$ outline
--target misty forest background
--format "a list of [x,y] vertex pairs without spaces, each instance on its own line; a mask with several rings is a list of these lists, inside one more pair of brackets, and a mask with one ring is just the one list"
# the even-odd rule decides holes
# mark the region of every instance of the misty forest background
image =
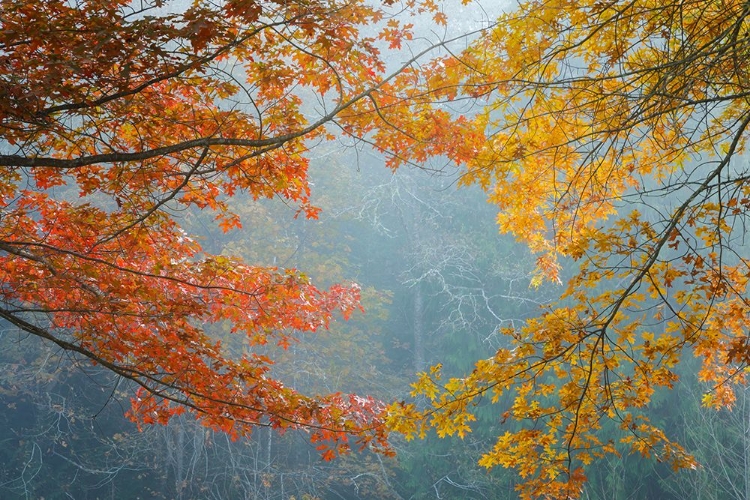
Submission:
[[[317,286],[355,281],[361,288],[365,312],[304,338],[286,350],[270,344],[265,347],[276,364],[275,373],[288,384],[306,393],[349,392],[372,395],[385,401],[406,399],[416,373],[440,362],[447,376],[470,372],[476,360],[490,356],[505,342],[498,329],[537,315],[541,307],[560,293],[554,284],[529,287],[535,259],[509,236],[498,235],[494,208],[479,188],[457,188],[458,173],[439,164],[392,172],[383,167],[384,160],[362,144],[311,145],[313,204],[323,209],[318,221],[295,216],[298,209],[279,200],[255,201],[238,197],[228,200],[242,219],[243,229],[224,234],[215,225],[212,214],[192,211],[173,214],[207,251],[241,256],[246,262],[303,270]],[[90,365],[5,325],[0,327],[0,498],[47,499],[367,499],[514,499],[517,473],[497,468],[488,472],[475,462],[510,425],[500,417],[510,402],[480,403],[472,433],[463,439],[428,435],[426,439],[407,442],[394,435],[395,459],[360,451],[326,463],[303,432],[278,433],[259,427],[250,439],[231,441],[227,435],[208,430],[182,415],[166,425],[147,426],[140,431],[124,416],[134,389],[106,370]],[[675,390],[658,393],[648,411],[649,418],[695,455],[703,467],[677,473],[656,461],[628,455],[590,465],[583,499],[750,499],[750,393],[740,398],[734,411],[715,411],[699,407],[705,388],[692,375],[697,362],[686,358],[679,368],[682,382]],[[234,354],[242,353],[242,338],[229,335],[229,325],[212,332]],[[620,430],[611,424],[612,440],[618,440]],[[76,195],[59,188],[59,197]]]

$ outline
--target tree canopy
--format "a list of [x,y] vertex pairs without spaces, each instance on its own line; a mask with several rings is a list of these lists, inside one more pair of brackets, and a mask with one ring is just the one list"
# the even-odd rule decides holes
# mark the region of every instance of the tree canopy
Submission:
[[[389,429],[415,437],[433,426],[440,435],[469,433],[474,403],[510,394],[514,403],[497,416],[507,430],[479,461],[484,466],[516,467],[523,478],[522,497],[576,497],[585,479],[584,466],[608,454],[636,451],[680,467],[694,467],[694,460],[642,411],[657,390],[677,383],[675,367],[688,350],[703,360],[698,377],[709,385],[703,403],[718,408],[734,403],[733,383],[743,383],[750,356],[748,337],[748,258],[743,251],[745,219],[750,203],[747,162],[742,161],[750,115],[747,57],[750,52],[750,4],[737,1],[523,1],[479,32],[419,45],[395,69],[386,67],[384,54],[412,41],[412,27],[397,12],[426,15],[439,27],[447,18],[435,1],[385,1],[382,7],[358,0],[192,2],[10,1],[2,3],[0,40],[0,203],[1,317],[22,330],[85,357],[141,385],[130,414],[140,422],[164,422],[187,407],[209,426],[240,436],[258,425],[312,428],[314,440],[334,439],[333,448],[346,449],[347,435],[386,450]],[[256,199],[277,196],[296,204],[307,218],[318,214],[309,201],[306,153],[319,142],[335,138],[334,131],[383,151],[391,168],[442,159],[462,169],[464,184],[480,184],[499,208],[498,225],[539,255],[532,287],[548,281],[562,285],[559,301],[522,327],[505,329],[508,344],[465,376],[442,381],[439,365],[420,376],[413,393],[429,403],[396,402],[386,408],[370,398],[337,394],[306,397],[270,376],[271,359],[254,353],[235,360],[208,331],[210,324],[227,322],[252,345],[292,342],[295,334],[327,326],[337,311],[347,316],[359,307],[357,285],[316,289],[300,271],[250,265],[232,257],[209,254],[179,226],[179,211],[210,208],[225,231],[242,225],[225,200],[241,192]],[[602,441],[598,435],[605,421],[615,421],[622,431],[620,441]]]
[[[131,415],[141,422],[164,422],[187,407],[208,425],[239,436],[258,424],[283,428],[303,426],[314,430],[314,439],[332,439],[343,447],[349,434],[383,448],[385,444],[379,404],[370,398],[335,394],[307,397],[269,376],[272,360],[254,353],[235,360],[207,330],[210,324],[230,321],[232,332],[245,334],[251,346],[272,342],[287,346],[297,334],[327,326],[337,311],[346,317],[359,306],[357,285],[338,285],[321,292],[300,271],[255,266],[227,256],[212,255],[180,227],[178,213],[194,208],[214,210],[217,224],[225,231],[242,226],[238,216],[229,211],[226,198],[242,192],[255,199],[276,196],[298,205],[302,216],[315,217],[318,210],[309,203],[306,151],[311,144],[331,137],[326,124],[346,125],[341,113],[388,81],[380,47],[397,46],[409,30],[383,10],[359,1],[267,2],[243,1],[214,2],[48,1],[4,1],[0,17],[0,131],[3,140],[0,155],[0,239],[2,284],[0,317],[25,332],[41,337],[139,383],[142,388],[133,400]],[[371,37],[362,34],[362,26],[381,27]],[[436,10],[430,2],[418,8]]]
[[[521,496],[577,497],[585,477],[583,467],[596,458],[633,450],[682,468],[696,465],[664,429],[650,423],[642,411],[658,388],[676,384],[675,367],[688,350],[703,361],[698,378],[708,384],[703,404],[719,408],[734,403],[734,383],[743,383],[750,353],[748,342],[748,256],[743,248],[749,196],[747,161],[743,159],[750,116],[746,57],[750,44],[747,2],[658,2],[634,0],[601,2],[529,1],[503,15],[466,50],[435,62],[435,92],[454,100],[475,98],[486,103],[472,120],[486,134],[468,164],[464,182],[482,184],[499,208],[498,225],[539,253],[537,284],[546,279],[565,285],[559,302],[522,328],[505,330],[510,344],[490,359],[480,360],[470,375],[441,382],[438,368],[422,376],[413,391],[433,401],[428,411],[401,404],[391,406],[393,426],[409,434],[420,434],[428,424],[445,434],[468,432],[473,402],[486,396],[493,400],[510,391],[515,401],[501,416],[503,422],[516,420],[481,459],[482,465],[515,467],[526,480]],[[600,441],[598,432],[609,419],[620,423],[621,441]],[[560,270],[572,260],[577,262],[577,274],[564,282]]]

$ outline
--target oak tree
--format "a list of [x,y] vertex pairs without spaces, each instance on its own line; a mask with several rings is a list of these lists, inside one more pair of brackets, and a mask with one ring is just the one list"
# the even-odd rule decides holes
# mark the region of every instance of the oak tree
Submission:
[[[744,383],[750,358],[748,284],[750,257],[744,249],[750,194],[747,159],[743,159],[750,121],[750,67],[750,4],[743,1],[529,0],[508,11],[466,48],[432,61],[426,96],[413,96],[412,113],[392,122],[418,141],[394,163],[417,159],[428,147],[422,131],[435,124],[431,138],[461,135],[466,141],[444,153],[466,165],[465,183],[482,185],[499,209],[499,230],[511,233],[539,255],[534,287],[548,281],[563,285],[559,301],[521,328],[506,328],[507,344],[465,376],[441,381],[439,366],[420,376],[413,392],[432,401],[428,410],[403,402],[390,406],[390,426],[413,437],[434,426],[440,435],[470,432],[473,406],[484,397],[496,401],[510,393],[513,403],[498,416],[506,430],[479,461],[487,467],[513,467],[525,480],[519,488],[522,497],[578,497],[585,477],[584,467],[595,459],[632,450],[683,469],[697,466],[693,458],[670,438],[669,430],[650,423],[644,410],[655,391],[677,384],[676,364],[689,352],[703,361],[697,377],[707,385],[703,403],[712,408],[731,406],[735,399],[734,385]],[[443,115],[420,111],[439,100],[454,101],[454,111],[473,101],[482,107],[437,124]],[[606,420],[614,420],[620,427],[620,437],[606,440],[599,432]],[[560,269],[575,260],[576,276],[563,281]]]
[[[248,434],[255,425],[310,428],[313,441],[334,440],[324,457],[347,446],[347,436],[354,436],[362,443],[385,448],[385,431],[379,421],[380,405],[373,399],[337,393],[310,397],[284,385],[269,372],[273,361],[251,349],[271,341],[286,347],[297,333],[325,328],[338,311],[345,317],[358,307],[358,287],[339,285],[319,291],[300,271],[250,265],[236,258],[204,252],[199,242],[181,229],[178,214],[191,209],[213,210],[217,223],[224,231],[242,226],[226,199],[241,192],[253,198],[279,197],[299,206],[301,215],[315,217],[318,210],[309,203],[306,150],[314,143],[331,138],[331,125],[348,128],[345,111],[390,81],[380,51],[395,48],[411,36],[409,24],[390,16],[387,1],[382,7],[358,0],[269,1],[231,0],[224,2],[9,0],[2,3],[0,18],[0,318],[22,331],[45,340],[136,382],[141,388],[132,400],[131,416],[140,423],[164,422],[187,409],[209,426],[236,435]],[[212,324],[229,322],[233,333],[244,334],[250,347],[243,357],[231,357],[209,331]],[[407,6],[437,15],[437,7],[429,1]]]

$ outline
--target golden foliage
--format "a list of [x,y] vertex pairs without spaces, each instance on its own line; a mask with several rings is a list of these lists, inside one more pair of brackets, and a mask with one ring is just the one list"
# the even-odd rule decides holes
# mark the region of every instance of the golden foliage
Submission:
[[[748,164],[742,161],[750,115],[750,69],[746,63],[750,48],[750,4],[741,1],[549,0],[522,2],[462,52],[451,55],[434,64],[431,99],[477,99],[484,107],[442,134],[468,137],[463,183],[482,185],[499,208],[498,225],[540,255],[534,286],[545,280],[562,282],[561,264],[577,261],[578,273],[565,281],[560,301],[521,328],[504,330],[508,344],[492,358],[478,361],[472,374],[442,382],[436,373],[420,375],[413,392],[430,403],[423,409],[407,404],[391,405],[389,425],[409,437],[421,434],[432,425],[440,435],[469,432],[473,403],[489,395],[494,402],[507,395],[513,403],[501,418],[508,429],[479,461],[484,467],[514,467],[525,480],[519,487],[521,497],[577,498],[585,478],[582,468],[595,459],[625,450],[659,458],[677,468],[694,467],[694,460],[642,415],[657,388],[671,388],[679,380],[674,369],[687,350],[704,361],[698,377],[711,387],[703,403],[716,407],[732,405],[734,383],[743,383],[750,356],[747,253],[743,249],[749,202]],[[622,432],[618,443],[599,440],[603,420],[615,420]]]

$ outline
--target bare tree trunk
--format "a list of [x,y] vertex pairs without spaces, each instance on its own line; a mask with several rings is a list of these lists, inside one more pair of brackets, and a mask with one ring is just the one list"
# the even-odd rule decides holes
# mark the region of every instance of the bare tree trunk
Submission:
[[750,500],[750,408],[748,408],[748,389],[745,387],[742,397],[742,403],[740,409],[743,414],[744,429],[743,430],[744,440],[743,444],[744,474],[744,500]]
[[424,310],[424,301],[421,283],[417,283],[414,287],[413,322],[413,337],[414,367],[417,373],[424,371],[425,367],[424,340],[424,320],[423,316]]
[[264,483],[265,487],[266,499],[270,500],[272,492],[272,482],[273,478],[271,472],[272,474],[272,465],[271,461],[272,457],[272,446],[273,432],[271,427],[268,427],[267,430],[268,434],[266,454],[266,462],[265,466],[267,479]]
[[185,487],[184,452],[185,454],[184,445],[184,435],[185,431],[181,421],[175,427],[176,436],[175,455],[175,485],[178,499],[182,500]]

